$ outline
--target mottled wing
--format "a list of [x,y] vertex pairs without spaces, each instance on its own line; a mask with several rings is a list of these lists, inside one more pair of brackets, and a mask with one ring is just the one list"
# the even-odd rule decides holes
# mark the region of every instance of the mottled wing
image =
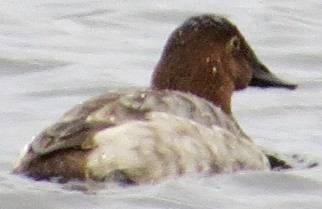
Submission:
[[87,149],[94,145],[90,145],[90,136],[98,131],[103,128],[106,128],[114,125],[109,121],[87,121],[88,116],[100,109],[104,106],[108,104],[112,104],[119,98],[120,94],[114,93],[111,92],[96,98],[90,99],[83,103],[78,105],[67,112],[63,116],[58,122],[47,128],[34,139],[30,145],[30,147],[36,155],[42,155],[47,154],[56,150],[62,149],[73,148],[78,148]]
[[218,108],[207,101],[190,94],[173,91],[161,90],[163,91],[149,90],[122,90],[108,93],[99,97],[89,100],[84,103],[77,106],[69,111],[55,124],[48,128],[34,139],[31,145],[34,152],[39,155],[47,154],[56,150],[61,149],[72,148],[70,147],[85,149],[91,148],[96,145],[91,144],[91,137],[100,130],[106,128],[125,123],[134,120],[147,120],[146,113],[151,112],[163,112],[192,120],[208,127],[215,125],[225,129],[238,136],[247,137],[241,130],[233,118],[226,115]]
[[102,122],[93,123],[89,123],[83,120],[74,120],[76,121],[63,122],[57,123],[52,126],[48,128],[36,137],[34,141],[31,143],[31,147],[34,153],[38,155],[42,155],[61,149],[73,148],[77,148],[86,149],[92,148],[96,145],[91,144],[91,136],[100,130],[111,126],[111,124],[102,123]]

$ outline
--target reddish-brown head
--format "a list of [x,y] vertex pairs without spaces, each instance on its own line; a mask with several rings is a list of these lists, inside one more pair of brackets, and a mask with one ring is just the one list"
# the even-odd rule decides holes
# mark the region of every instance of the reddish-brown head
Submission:
[[[159,62],[152,77],[152,88],[157,89],[164,89],[179,90],[185,92],[189,92],[209,100],[217,106],[221,107],[224,112],[231,114],[230,102],[233,91],[245,88],[250,84],[263,87],[271,86],[280,87],[292,88],[292,84],[288,84],[278,79],[270,73],[267,69],[257,58],[255,54],[239,31],[236,26],[223,17],[212,15],[203,15],[193,17],[189,19],[173,32],[169,39]],[[256,81],[255,75],[263,74],[262,70],[269,79],[271,83],[265,83],[267,79]]]

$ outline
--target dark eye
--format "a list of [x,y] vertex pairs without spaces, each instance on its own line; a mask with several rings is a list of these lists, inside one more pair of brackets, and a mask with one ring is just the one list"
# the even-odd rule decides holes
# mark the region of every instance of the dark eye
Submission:
[[231,48],[236,50],[240,50],[241,41],[240,40],[237,36],[235,36],[231,38],[230,43]]

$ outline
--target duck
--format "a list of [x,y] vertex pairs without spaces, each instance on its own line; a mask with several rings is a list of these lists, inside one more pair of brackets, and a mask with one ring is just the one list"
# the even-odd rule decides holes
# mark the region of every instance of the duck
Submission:
[[82,181],[89,180],[119,182],[129,184],[137,184],[156,183],[166,179],[189,175],[211,175],[249,170],[271,170],[269,158],[265,154],[240,127],[233,115],[231,108],[231,99],[234,91],[238,91],[250,86],[262,88],[282,88],[293,90],[297,85],[283,80],[274,75],[258,58],[237,27],[225,17],[214,14],[203,14],[190,17],[174,30],[168,39],[164,49],[152,75],[150,88],[132,88],[114,89],[77,105],[65,113],[58,121],[44,130],[25,146],[11,170],[15,174],[27,176],[36,180],[49,180],[57,177],[63,182],[76,179]]

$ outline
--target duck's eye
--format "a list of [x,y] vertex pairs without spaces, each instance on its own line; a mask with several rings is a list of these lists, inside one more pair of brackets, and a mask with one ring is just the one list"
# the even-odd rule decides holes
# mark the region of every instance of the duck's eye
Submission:
[[230,41],[230,46],[233,48],[231,49],[240,50],[241,41],[240,40],[237,36],[233,36],[235,37],[232,37]]

